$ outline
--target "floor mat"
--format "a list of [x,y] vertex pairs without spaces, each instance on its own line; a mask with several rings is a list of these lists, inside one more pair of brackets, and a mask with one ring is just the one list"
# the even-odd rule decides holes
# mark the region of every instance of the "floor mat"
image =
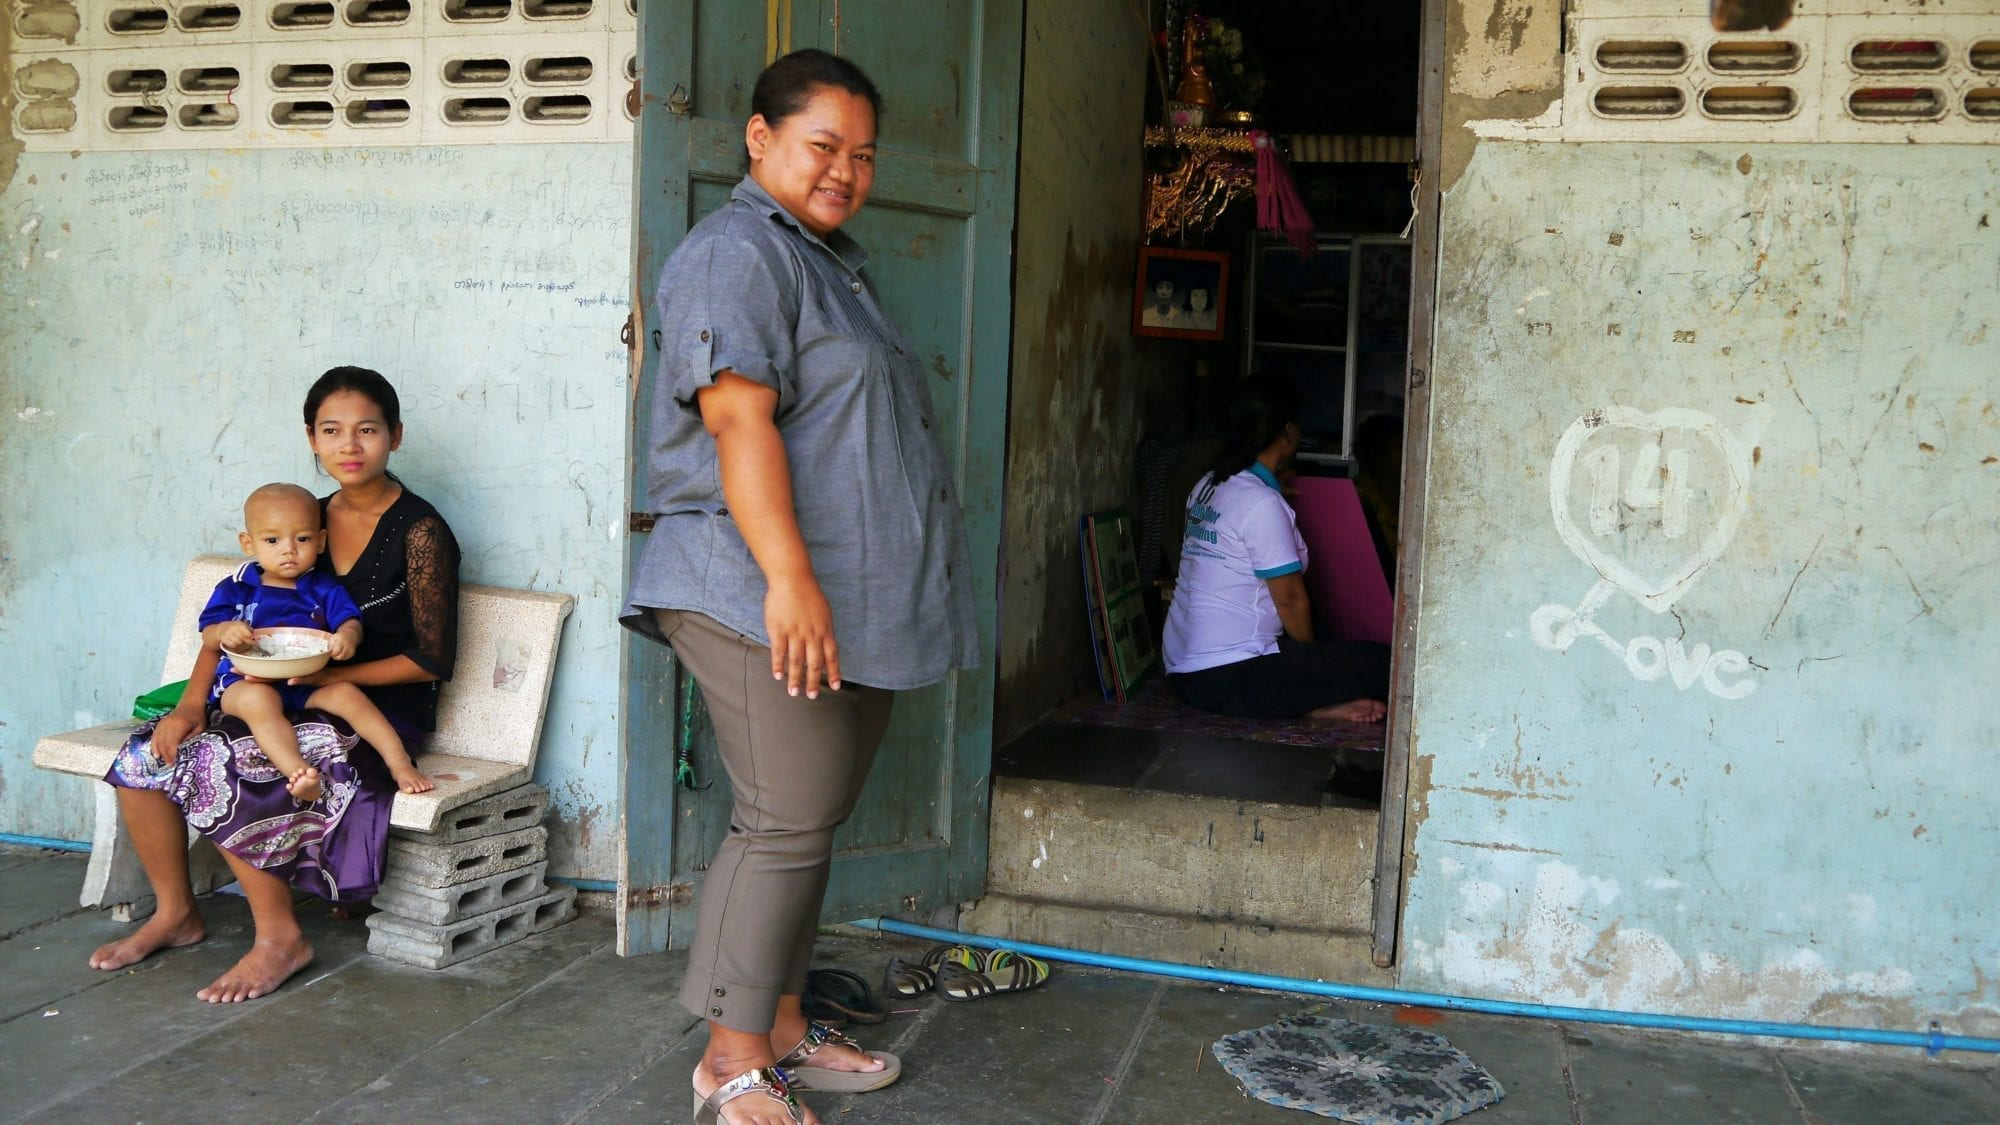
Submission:
[[1212,1046],[1212,1053],[1252,1096],[1268,1103],[1360,1125],[1430,1125],[1451,1120],[1499,1100],[1505,1093],[1494,1078],[1439,1035],[1410,1028],[1370,1025],[1318,1015],[1288,1016],[1269,1025],[1225,1036]]
[[1140,687],[1127,702],[1091,701],[1065,709],[1052,718],[1058,722],[1107,727],[1160,730],[1286,745],[1353,750],[1381,751],[1385,742],[1383,724],[1344,723],[1305,719],[1283,720],[1253,719],[1219,715],[1194,709],[1179,701],[1163,681],[1155,680]]

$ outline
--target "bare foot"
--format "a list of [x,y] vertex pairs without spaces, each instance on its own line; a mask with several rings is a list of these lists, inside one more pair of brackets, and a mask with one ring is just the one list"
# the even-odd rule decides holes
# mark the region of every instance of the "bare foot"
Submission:
[[309,804],[319,799],[323,792],[318,771],[310,766],[305,766],[289,778],[286,788],[295,801],[305,804]]
[[[873,1073],[885,1070],[887,1063],[851,1045],[828,1043],[812,1054],[810,1065],[829,1070],[856,1073]],[[805,1037],[807,1024],[802,1016],[796,1016],[789,1022],[781,1012],[775,1023],[770,1037],[774,1057],[783,1058],[800,1045]]]
[[419,793],[431,791],[435,788],[435,783],[412,765],[400,768],[391,767],[392,775],[401,793]]
[[205,924],[198,911],[190,910],[179,917],[168,917],[156,912],[139,929],[123,938],[100,946],[92,954],[88,963],[92,968],[105,971],[116,970],[141,961],[161,949],[183,947],[205,940]]
[[[764,1091],[739,1096],[724,1104],[719,1113],[719,1120],[730,1125],[799,1125],[820,1125],[817,1115],[793,1094],[800,1116],[794,1118],[785,1106]],[[775,1066],[774,1056],[766,1055],[759,1060],[730,1060],[705,1058],[693,1073],[693,1088],[697,1096],[706,1098],[731,1079],[754,1068]]]
[[233,1003],[257,998],[273,992],[287,979],[312,961],[313,951],[309,943],[301,936],[291,943],[268,942],[259,937],[245,956],[208,986],[196,992],[197,998],[212,1003]]
[[1385,702],[1369,699],[1360,699],[1333,706],[1316,709],[1308,713],[1309,718],[1332,721],[1367,723],[1380,723],[1386,719],[1387,710]]

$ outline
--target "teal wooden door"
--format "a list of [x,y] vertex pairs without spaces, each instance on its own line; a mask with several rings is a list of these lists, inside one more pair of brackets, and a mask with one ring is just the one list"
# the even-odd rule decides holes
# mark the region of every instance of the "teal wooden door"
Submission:
[[[633,394],[630,474],[636,510],[643,506],[643,452],[657,349],[650,335],[653,293],[662,263],[694,221],[721,207],[746,168],[741,142],[754,80],[769,58],[810,45],[852,57],[878,83],[884,99],[876,184],[867,206],[847,228],[872,254],[867,268],[889,312],[927,359],[940,431],[965,510],[987,665],[900,698],[858,811],[838,836],[825,919],[928,910],[978,896],[985,876],[1001,481],[1011,314],[1010,279],[1023,14],[1021,0],[966,0],[647,0],[639,12],[641,103],[634,220],[636,289],[642,305],[643,377]],[[704,865],[729,826],[729,792],[710,730],[697,714],[690,733],[680,729],[674,662],[665,648],[633,637],[626,641],[619,936],[621,952],[631,955],[686,945]],[[672,750],[689,733],[699,789],[675,786]],[[634,530],[627,553],[635,556],[649,531]]]

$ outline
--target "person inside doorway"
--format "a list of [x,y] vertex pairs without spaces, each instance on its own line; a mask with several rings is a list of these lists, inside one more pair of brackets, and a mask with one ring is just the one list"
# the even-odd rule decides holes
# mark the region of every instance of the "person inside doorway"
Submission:
[[1316,639],[1304,576],[1308,554],[1278,480],[1301,444],[1295,392],[1288,382],[1259,380],[1246,383],[1225,409],[1223,445],[1188,498],[1178,580],[1164,627],[1163,648],[1168,685],[1185,703],[1203,710],[1250,718],[1300,718],[1372,723],[1385,719],[1389,666],[1388,648],[1378,642]]

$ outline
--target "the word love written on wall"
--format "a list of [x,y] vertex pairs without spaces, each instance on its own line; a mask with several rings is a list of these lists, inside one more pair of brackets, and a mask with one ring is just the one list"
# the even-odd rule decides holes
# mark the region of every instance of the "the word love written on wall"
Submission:
[[1650,411],[1611,405],[1576,418],[1559,440],[1549,474],[1551,511],[1559,538],[1599,577],[1575,608],[1546,603],[1530,615],[1531,638],[1543,649],[1562,652],[1584,637],[1599,643],[1642,683],[1668,679],[1682,692],[1698,684],[1720,699],[1741,699],[1757,689],[1750,658],[1738,650],[1645,635],[1620,642],[1594,621],[1595,615],[1620,590],[1656,614],[1665,614],[1719,560],[1748,509],[1754,450],[1769,418],[1765,407],[1754,412],[1741,430],[1733,433],[1709,415],[1684,407]]

